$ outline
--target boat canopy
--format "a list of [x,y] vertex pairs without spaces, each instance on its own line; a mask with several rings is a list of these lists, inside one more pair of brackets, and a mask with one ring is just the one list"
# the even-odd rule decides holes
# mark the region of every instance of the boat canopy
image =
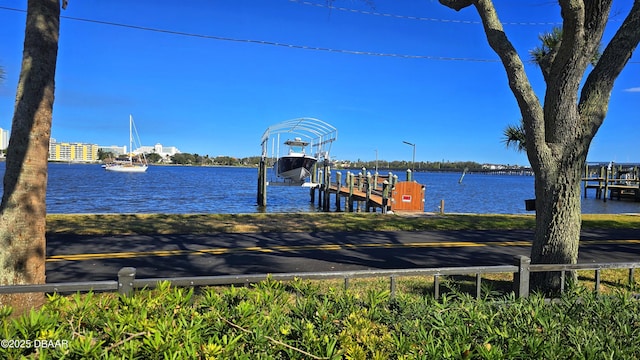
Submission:
[[261,143],[263,159],[268,157],[269,138],[272,138],[272,157],[276,158],[280,158],[280,136],[283,135],[287,140],[284,144],[290,146],[300,146],[305,147],[311,144],[312,154],[318,160],[330,159],[329,155],[330,151],[331,145],[337,138],[337,129],[331,125],[319,119],[305,117],[288,120],[273,125],[267,128],[262,137]]

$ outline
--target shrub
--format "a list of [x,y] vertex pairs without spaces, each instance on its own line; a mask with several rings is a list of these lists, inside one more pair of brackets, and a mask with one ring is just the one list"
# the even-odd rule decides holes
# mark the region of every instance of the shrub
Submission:
[[476,300],[459,293],[447,294],[438,301],[429,296],[403,293],[392,299],[388,290],[370,289],[351,291],[322,287],[308,281],[280,282],[269,280],[250,287],[223,287],[202,289],[196,293],[193,289],[171,287],[168,283],[161,283],[155,290],[141,290],[128,297],[111,294],[77,294],[70,296],[52,295],[42,309],[11,320],[9,308],[0,309],[2,339],[38,340],[52,346],[15,348],[3,343],[0,358],[77,359],[95,358],[116,359],[218,359],[234,358],[311,359],[401,359],[432,358],[447,359],[612,358],[619,359],[640,357],[640,302],[624,293],[599,298],[586,291],[573,291],[552,304],[537,296],[518,300],[511,295],[495,300]]

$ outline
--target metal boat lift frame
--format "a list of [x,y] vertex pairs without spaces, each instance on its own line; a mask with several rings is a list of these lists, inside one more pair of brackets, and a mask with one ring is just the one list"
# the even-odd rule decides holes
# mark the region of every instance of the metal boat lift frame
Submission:
[[[273,125],[267,128],[262,137],[261,144],[263,157],[268,157],[268,141],[270,137],[286,134],[297,136],[308,141],[314,151],[313,156],[320,160],[329,159],[329,155],[332,142],[337,140],[337,129],[331,125],[321,120],[314,118],[303,117],[284,121]],[[277,158],[279,154],[272,143],[272,156]],[[279,139],[272,139],[273,141],[280,140]]]
[[337,139],[338,132],[335,127],[319,119],[306,117],[302,117],[284,121],[268,127],[263,134],[261,141],[263,162],[269,157],[269,139],[272,138],[271,151],[271,157],[275,162],[280,156],[280,135],[284,134],[293,137],[299,137],[304,140],[308,141],[312,150],[312,155],[320,162],[326,160],[330,160],[330,151],[332,143]]

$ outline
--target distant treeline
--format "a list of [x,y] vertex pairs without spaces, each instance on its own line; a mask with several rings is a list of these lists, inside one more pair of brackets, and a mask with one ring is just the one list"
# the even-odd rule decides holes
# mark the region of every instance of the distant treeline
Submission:
[[348,162],[344,161],[338,164],[341,168],[358,170],[363,168],[370,169],[401,170],[403,171],[412,168],[416,171],[461,171],[465,169],[470,170],[478,170],[483,169],[483,165],[476,162],[468,161],[452,162],[448,161],[428,162],[420,161],[413,164],[409,161],[398,161],[400,160],[390,161],[381,160],[375,161],[358,161]]
[[[154,153],[144,154],[150,164],[169,164],[203,166],[233,166],[258,167],[260,160],[260,156],[255,156],[240,158],[229,156],[221,156],[211,157],[208,155],[203,155],[187,153],[179,153],[167,158],[163,158],[158,154]],[[378,169],[389,170],[406,170],[412,168],[412,162],[404,160],[385,161],[387,160],[369,161],[363,161],[359,159],[355,161],[347,160],[334,160],[332,168],[337,169],[359,170],[363,168],[370,170]],[[413,168],[417,171],[462,171],[465,169],[472,171],[484,170],[488,166],[476,162],[468,161],[438,161],[434,162],[424,161],[414,163]],[[113,154],[99,152],[99,158],[102,160],[110,157],[114,157]],[[504,168],[520,168],[520,166],[500,165]],[[269,163],[272,164],[272,159],[268,159]]]
[[[203,156],[197,154],[181,153],[171,157],[172,164],[195,165],[234,166],[258,166],[260,161],[260,156],[239,158],[228,156],[219,156],[215,157]],[[455,171],[467,169],[470,170],[477,170],[483,168],[481,164],[474,162],[464,161],[466,162],[416,162],[414,167],[416,171]],[[360,160],[354,161],[348,161],[338,160],[333,162],[333,168],[340,169],[348,169],[359,170],[364,167],[368,169],[376,169],[376,161],[365,162]],[[411,168],[411,162],[403,161],[379,161],[377,163],[377,169],[394,170],[405,170]],[[156,162],[154,158],[150,158],[150,154],[146,156],[150,162]],[[268,160],[271,164],[271,159]]]
[[[239,158],[228,156],[223,156],[211,157],[208,155],[203,155],[187,153],[179,153],[172,156],[164,157],[156,153],[146,153],[145,156],[149,164],[170,164],[183,165],[206,166],[257,166],[260,161],[260,156],[249,157],[245,158]],[[99,150],[98,155],[99,160],[102,160],[119,157],[112,153]],[[122,158],[124,155],[120,155]]]
[[[171,163],[175,164],[186,165],[215,166],[257,166],[260,161],[260,157],[258,156],[243,158],[239,158],[228,156],[223,156],[211,157],[208,155],[202,156],[198,154],[182,153],[171,156]],[[149,162],[153,162],[150,159]]]

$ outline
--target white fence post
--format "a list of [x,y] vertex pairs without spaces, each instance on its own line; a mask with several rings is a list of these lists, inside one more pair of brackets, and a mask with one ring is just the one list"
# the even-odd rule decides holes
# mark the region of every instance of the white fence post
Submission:
[[120,269],[118,273],[118,292],[123,295],[130,296],[133,291],[133,283],[135,279],[136,271],[136,267],[125,267]]

